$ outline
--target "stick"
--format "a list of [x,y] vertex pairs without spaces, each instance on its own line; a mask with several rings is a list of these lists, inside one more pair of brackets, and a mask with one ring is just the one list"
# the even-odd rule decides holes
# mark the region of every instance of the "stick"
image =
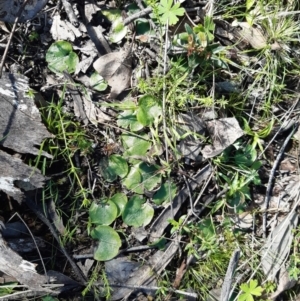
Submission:
[[267,211],[269,204],[270,197],[272,186],[273,180],[275,176],[275,172],[286,147],[288,143],[295,131],[298,126],[298,124],[296,124],[294,128],[291,132],[287,137],[284,142],[278,154],[271,170],[268,182],[266,194],[264,202],[263,222],[263,237],[266,238],[267,226]]
[[53,226],[49,221],[42,213],[38,206],[30,199],[26,196],[25,201],[27,205],[37,216],[43,223],[47,225],[54,238],[55,238],[59,245],[62,252],[65,256],[69,262],[81,283],[83,285],[85,285],[87,281],[83,275],[81,271],[74,261],[71,258],[64,247],[61,243],[58,235],[55,228]]

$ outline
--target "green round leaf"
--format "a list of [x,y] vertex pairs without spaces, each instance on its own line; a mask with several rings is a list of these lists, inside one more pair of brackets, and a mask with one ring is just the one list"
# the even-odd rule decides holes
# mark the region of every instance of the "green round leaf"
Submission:
[[159,169],[157,166],[153,165],[148,165],[147,163],[143,162],[138,165],[138,168],[141,174],[142,178],[142,186],[145,190],[150,191],[154,190],[156,188],[160,185],[162,177],[161,172],[160,174]]
[[119,114],[118,116],[117,125],[125,129],[129,127],[131,131],[135,131],[133,132],[139,131],[144,127],[142,124],[137,121],[137,118],[135,112],[131,110],[126,110]]
[[145,203],[145,201],[142,197],[138,196],[133,196],[128,202],[126,205],[122,214],[123,221],[128,225],[136,227],[144,226],[148,225],[151,221],[153,217],[154,213],[154,210],[149,204]]
[[154,195],[152,199],[152,200],[155,204],[160,205],[165,202],[169,202],[172,201],[176,194],[177,190],[177,188],[175,184],[173,183],[166,182],[162,184],[160,188]]
[[113,195],[110,200],[115,203],[116,207],[117,205],[118,212],[117,216],[120,216],[122,213],[127,202],[127,196],[123,193],[117,193]]
[[99,204],[93,202],[90,208],[89,213],[90,219],[92,223],[102,225],[108,225],[112,223],[117,217],[118,213],[118,209],[115,203],[110,200],[106,201],[103,201]]
[[119,155],[114,154],[109,157],[110,158],[104,157],[101,159],[99,164],[100,168],[99,170],[104,179],[109,182],[112,182],[117,179],[117,175],[123,178],[127,175],[128,171],[128,165],[126,160]]
[[[129,156],[134,155],[141,156],[145,156],[147,152],[151,145],[151,142],[146,140],[148,140],[148,136],[146,135],[140,136],[143,138],[141,138],[128,134],[124,134],[120,137],[122,138],[123,145],[126,150],[124,154],[124,156]],[[145,139],[143,139],[144,136]]]
[[72,47],[70,43],[65,41],[57,41],[51,45],[46,54],[46,60],[48,64],[49,69],[54,72],[57,73],[61,73],[64,71],[68,71],[66,72],[73,73],[76,69],[76,67],[79,61],[77,54],[73,52]]
[[135,24],[136,34],[137,36],[142,35],[149,34],[149,36],[152,32],[150,24],[148,20],[143,18],[140,18],[136,20]]
[[99,241],[99,243],[94,253],[94,259],[100,261],[106,261],[111,259],[115,257],[118,253],[121,246],[121,240],[118,234],[115,230],[108,226],[97,226],[91,233],[92,238]]
[[122,16],[122,11],[119,9],[102,9],[101,12],[108,20],[112,23],[116,20]]
[[128,189],[134,192],[139,194],[143,194],[144,192],[143,186],[141,185],[142,179],[141,173],[140,173],[139,169],[135,167],[131,167],[131,168],[127,176],[123,181],[123,185]]
[[110,40],[111,42],[116,43],[120,42],[126,35],[127,33],[127,26],[124,26],[122,16],[114,21],[111,27]]
[[95,72],[91,75],[90,80],[90,85],[94,90],[99,91],[101,92],[106,90],[108,85],[107,83],[101,75],[96,72]]
[[161,105],[158,100],[154,97],[150,95],[145,95],[139,99],[139,104],[137,112],[137,119],[142,125],[146,126],[150,125],[155,121],[153,120],[158,120],[158,119],[162,113],[162,110]]
[[122,178],[126,176],[128,172],[128,166],[127,162],[124,158],[119,155],[114,154],[109,157],[109,164],[108,168]]

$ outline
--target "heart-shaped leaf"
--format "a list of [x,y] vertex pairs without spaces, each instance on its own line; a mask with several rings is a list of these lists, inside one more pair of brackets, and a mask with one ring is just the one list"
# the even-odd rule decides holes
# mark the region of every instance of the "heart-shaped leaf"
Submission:
[[108,225],[112,223],[117,217],[118,213],[118,209],[115,203],[110,200],[106,201],[102,201],[102,202],[98,204],[94,201],[91,206],[89,211],[90,221],[95,224],[102,225]]
[[106,261],[111,259],[115,257],[118,253],[121,246],[121,240],[118,234],[114,229],[109,226],[105,226],[101,225],[102,226],[97,226],[91,233],[92,238],[99,241],[98,245],[94,253],[94,259],[101,261]]
[[69,42],[63,41],[57,41],[51,45],[46,54],[46,60],[48,64],[49,69],[54,72],[57,73],[61,73],[64,71],[68,71],[66,72],[71,73],[75,72],[77,64],[78,64],[79,60],[77,54],[73,51],[72,46]]
[[126,36],[127,32],[127,26],[124,26],[122,17],[118,17],[113,23],[111,27],[110,37],[110,41],[114,43],[118,43],[119,42]]
[[123,178],[127,175],[128,171],[128,165],[126,160],[119,155],[115,154],[108,157],[104,157],[100,160],[99,167],[100,165],[99,171],[103,177],[106,181],[111,182],[115,181],[117,179],[117,175]]
[[94,90],[99,91],[101,92],[106,90],[108,86],[107,82],[105,81],[103,77],[96,72],[95,72],[91,75],[90,80],[90,85]]
[[147,135],[146,134],[139,137],[137,137],[133,135],[127,134],[123,134],[121,138],[122,138],[123,145],[126,150],[124,153],[124,156],[130,156],[134,155],[141,156],[145,156],[147,152],[151,145],[151,142],[147,140],[149,139]]
[[147,191],[151,191],[153,190],[160,185],[161,181],[161,174],[158,167],[154,165],[148,165],[147,163],[143,162],[138,165],[138,170],[140,171],[142,178],[142,184],[143,188]]
[[168,202],[172,201],[176,194],[177,190],[177,188],[175,184],[173,183],[166,182],[162,184],[160,188],[154,195],[152,199],[152,200],[155,204],[160,205],[164,203],[164,202]]
[[139,131],[144,127],[137,119],[136,114],[134,111],[130,110],[126,110],[119,114],[118,116],[117,125],[125,129],[130,128],[130,130],[134,132]]
[[146,201],[140,196],[135,195],[130,199],[126,205],[122,214],[123,221],[128,225],[136,227],[144,226],[148,225],[151,221],[153,217],[154,213],[154,209],[148,204],[144,202]]
[[117,216],[120,216],[122,213],[127,202],[127,196],[123,193],[117,193],[113,195],[110,200],[115,203],[116,207],[117,205],[118,212]]
[[143,186],[141,185],[142,179],[141,173],[137,167],[133,166],[130,170],[127,176],[123,181],[123,185],[128,189],[134,192],[139,194],[143,194],[144,192]]
[[112,23],[110,33],[110,41],[114,43],[118,43],[119,42],[126,36],[127,32],[127,26],[124,26],[123,22],[122,11],[119,9],[109,9],[105,10],[105,9],[100,12],[105,16],[106,16],[108,20]]
[[147,126],[151,125],[154,121],[154,120],[158,120],[162,113],[162,108],[160,102],[154,97],[150,95],[145,95],[139,99],[139,104],[137,112],[137,119],[142,125]]

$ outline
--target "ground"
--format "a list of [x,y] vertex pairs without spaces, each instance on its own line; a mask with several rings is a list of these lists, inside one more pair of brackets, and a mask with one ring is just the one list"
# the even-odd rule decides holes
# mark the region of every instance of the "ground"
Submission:
[[[297,1],[195,1],[150,0],[146,1],[73,1],[72,5],[66,1],[48,1],[42,10],[36,9],[34,18],[26,21],[28,10],[21,14],[6,56],[2,78],[1,138],[0,157],[2,162],[0,182],[2,203],[0,215],[4,225],[0,246],[1,296],[15,300],[26,297],[44,300],[299,300],[299,257],[298,253],[299,151],[299,5]],[[12,28],[11,23],[1,23],[2,56]],[[28,270],[17,262],[27,261]],[[9,262],[15,256],[16,267]]]

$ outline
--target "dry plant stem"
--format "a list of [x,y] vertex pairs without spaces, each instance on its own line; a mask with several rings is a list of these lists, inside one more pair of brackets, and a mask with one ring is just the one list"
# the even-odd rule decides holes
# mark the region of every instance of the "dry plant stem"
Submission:
[[20,8],[14,22],[9,38],[3,55],[2,58],[0,65],[0,79],[2,76],[3,68],[8,51],[10,45],[18,22],[19,18],[21,15],[26,5],[29,0],[25,0],[21,7]]
[[198,219],[200,220],[200,219],[196,213],[195,214],[194,207],[192,193],[191,188],[189,184],[185,175],[183,175],[183,178],[187,187],[189,196],[190,205],[191,209],[190,209],[192,214]]
[[[273,136],[271,140],[265,148],[263,152],[259,155],[257,159],[259,160],[263,155],[268,148],[271,144],[281,132],[282,128],[283,128],[283,124],[282,124],[275,135]],[[296,100],[293,104],[291,108],[289,110],[285,115],[285,120],[289,120],[292,113],[293,113],[294,109],[297,105],[299,101],[300,97],[299,95]],[[299,83],[298,81],[297,88],[298,89],[300,81]]]
[[71,1],[62,0],[62,3],[64,7],[66,13],[69,19],[73,26],[78,27],[79,25],[78,19],[77,18],[72,7],[71,3],[70,3]]
[[[169,150],[167,132],[166,115],[167,117],[166,110],[166,86],[165,77],[167,70],[167,47],[165,47],[164,56],[164,64],[163,73],[164,77],[163,86],[163,103],[162,107],[163,119],[163,130],[164,136],[165,152],[167,166],[169,163]],[[168,22],[167,20],[166,26],[165,45],[168,45],[168,33],[167,35],[168,29]],[[172,201],[171,199],[170,201],[172,216],[173,220],[174,219],[174,215]],[[169,191],[169,195],[171,195],[170,190],[170,180],[169,183],[168,187]]]
[[135,13],[128,17],[123,21],[123,23],[125,26],[137,19],[141,17],[145,16],[151,13],[152,12],[152,8],[150,7],[148,7],[144,9],[136,13]]
[[[114,284],[110,284],[111,287],[117,287],[126,288],[134,290],[149,290],[156,291],[161,289],[161,287],[153,286],[146,286],[140,285],[142,286],[134,285],[130,285]],[[185,292],[185,291],[169,289],[169,291],[173,293],[180,294],[180,295],[192,298],[196,300],[198,297],[198,295],[194,293]],[[95,285],[101,286],[101,287],[105,285],[102,283],[95,283]]]
[[[5,296],[0,297],[0,300],[6,301],[9,300],[23,300],[27,298],[33,299],[39,296],[41,296],[45,295],[45,292],[41,292],[39,293],[32,290],[27,290],[25,291],[16,292],[14,293],[5,295]],[[54,290],[53,293],[51,292],[52,295],[56,295],[55,294]],[[58,293],[57,294],[58,296]]]
[[[19,219],[20,219],[27,229],[35,245],[37,251],[40,258],[43,269],[46,276],[47,276],[47,271],[45,266],[44,263],[43,259],[38,246],[34,237],[31,231],[21,216],[16,212],[9,220],[9,221],[16,215],[17,215]],[[48,280],[49,282],[49,279]]]
[[220,301],[228,301],[230,297],[231,287],[233,276],[238,264],[240,256],[240,250],[238,249],[236,249],[233,253],[230,260],[225,277],[224,282],[222,286],[221,295]]
[[71,258],[68,253],[64,247],[61,243],[58,235],[55,228],[53,226],[50,221],[46,218],[38,207],[32,200],[27,197],[26,196],[25,201],[27,205],[37,216],[43,223],[47,225],[50,231],[55,239],[59,245],[62,252],[65,256],[76,274],[82,285],[85,285],[87,281],[83,275],[81,271],[76,264]]
[[265,199],[264,202],[263,223],[263,235],[265,239],[267,236],[267,211],[269,204],[270,197],[272,186],[273,180],[275,176],[275,172],[283,154],[286,147],[288,143],[295,131],[295,129],[299,126],[297,125],[296,125],[289,135],[288,135],[283,144],[278,154],[271,170],[268,182]]

